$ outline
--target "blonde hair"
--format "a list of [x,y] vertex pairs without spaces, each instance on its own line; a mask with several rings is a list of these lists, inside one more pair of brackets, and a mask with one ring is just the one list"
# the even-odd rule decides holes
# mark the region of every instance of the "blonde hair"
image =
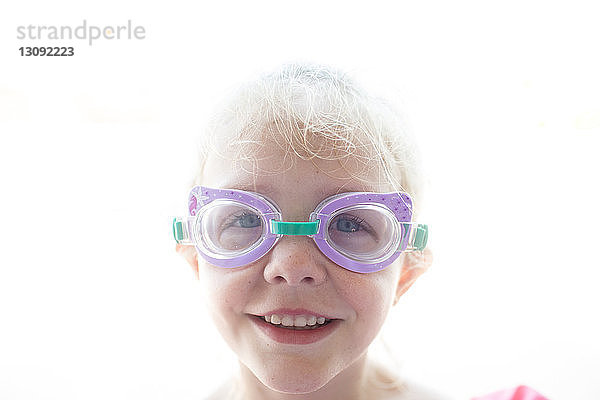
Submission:
[[[200,137],[198,169],[192,184],[201,184],[204,167],[209,154],[234,154],[232,161],[238,162],[249,161],[254,165],[252,173],[256,174],[256,163],[259,150],[267,144],[276,144],[287,153],[284,159],[294,162],[295,158],[286,156],[293,152],[300,159],[346,160],[350,158],[363,165],[365,169],[376,168],[380,177],[396,191],[407,191],[413,199],[413,215],[417,215],[422,198],[422,184],[418,151],[408,132],[404,128],[399,114],[389,101],[370,95],[346,73],[336,69],[320,65],[294,63],[284,65],[272,73],[261,75],[255,80],[239,87],[220,105]],[[350,175],[360,180],[360,174],[356,175],[342,166]]]

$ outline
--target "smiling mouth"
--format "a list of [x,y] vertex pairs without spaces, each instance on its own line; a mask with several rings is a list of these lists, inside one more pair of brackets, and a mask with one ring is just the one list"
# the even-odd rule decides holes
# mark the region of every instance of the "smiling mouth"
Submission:
[[283,323],[278,324],[267,321],[264,316],[251,315],[256,319],[263,323],[263,324],[267,324],[274,327],[279,328],[291,330],[316,330],[325,326],[326,326],[337,319],[327,319],[322,323],[315,323],[314,325],[296,326],[283,325]]

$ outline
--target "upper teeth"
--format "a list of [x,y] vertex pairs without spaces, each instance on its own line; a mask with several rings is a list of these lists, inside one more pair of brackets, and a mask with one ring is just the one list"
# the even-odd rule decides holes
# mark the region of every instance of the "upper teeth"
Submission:
[[326,320],[324,317],[317,317],[313,315],[280,315],[274,314],[270,315],[264,316],[265,321],[276,325],[281,324],[285,326],[291,326],[302,327],[307,325],[312,326],[316,324],[324,324]]

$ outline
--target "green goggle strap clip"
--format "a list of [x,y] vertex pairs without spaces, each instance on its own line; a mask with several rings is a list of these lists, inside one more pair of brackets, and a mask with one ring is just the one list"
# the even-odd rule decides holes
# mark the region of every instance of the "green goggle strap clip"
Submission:
[[193,244],[193,242],[187,227],[187,219],[181,218],[174,218],[172,223],[173,231],[173,235],[177,243],[182,244]]
[[[423,251],[427,245],[428,235],[428,225],[422,224],[418,224],[416,227],[412,228],[408,245],[408,251]],[[406,230],[410,230],[412,224],[403,224]]]
[[423,224],[419,224],[416,229],[415,235],[414,238],[413,245],[417,250],[421,251],[425,249],[427,243],[428,237],[428,226]]

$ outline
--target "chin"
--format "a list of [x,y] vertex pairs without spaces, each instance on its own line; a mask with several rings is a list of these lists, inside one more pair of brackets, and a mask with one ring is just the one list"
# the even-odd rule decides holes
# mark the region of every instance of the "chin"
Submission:
[[265,364],[253,371],[254,375],[267,387],[271,390],[282,393],[295,394],[301,394],[310,393],[318,390],[325,386],[335,375],[333,365],[325,366],[323,362],[317,363],[313,363],[302,362],[297,359],[295,360],[287,360],[283,363],[278,362],[271,365]]
[[270,377],[266,377],[267,381],[262,381],[265,386],[274,391],[282,393],[293,394],[304,394],[313,392],[319,390],[328,383],[330,379],[324,379],[324,377],[319,377],[311,376],[300,373],[294,373],[284,377],[283,374],[278,374]]

